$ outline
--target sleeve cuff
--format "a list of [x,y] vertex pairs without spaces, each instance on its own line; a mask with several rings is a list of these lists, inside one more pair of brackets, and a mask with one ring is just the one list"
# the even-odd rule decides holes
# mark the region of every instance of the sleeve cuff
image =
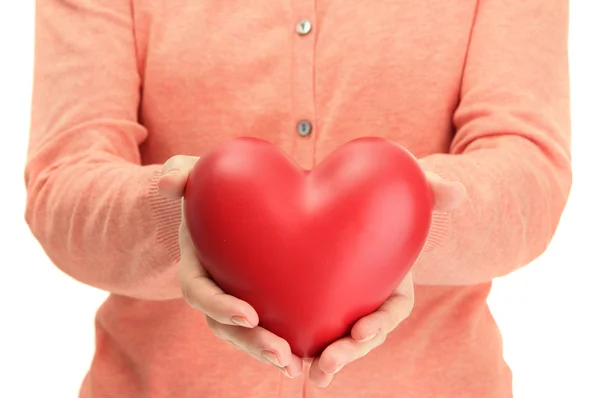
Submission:
[[[427,240],[422,251],[422,255],[428,253],[442,246],[446,243],[449,233],[451,218],[450,213],[434,210],[432,216],[432,220]],[[438,169],[432,159],[426,157],[418,160],[424,172],[429,172],[434,173],[443,179],[448,179],[445,174]]]
[[434,211],[431,225],[427,240],[423,249],[421,253],[428,253],[439,247],[443,246],[447,238],[448,234],[450,221],[450,217],[449,213],[443,212]]
[[167,199],[159,195],[157,183],[161,174],[158,170],[153,176],[149,187],[148,198],[149,202],[156,225],[157,243],[163,246],[167,252],[170,260],[174,262],[178,262],[180,258],[180,254],[178,238],[179,228],[181,220],[181,201],[175,200]]

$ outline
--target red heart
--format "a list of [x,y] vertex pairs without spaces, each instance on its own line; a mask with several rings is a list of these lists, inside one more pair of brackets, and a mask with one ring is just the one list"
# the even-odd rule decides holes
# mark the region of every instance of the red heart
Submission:
[[329,344],[347,334],[358,319],[376,310],[400,283],[416,260],[426,240],[430,225],[433,205],[432,196],[424,174],[415,158],[403,148],[379,138],[361,138],[348,142],[336,150],[311,172],[301,169],[293,160],[272,144],[256,138],[240,138],[220,145],[199,160],[190,175],[185,192],[184,211],[190,234],[203,264],[219,286],[227,292],[251,304],[257,312],[262,326],[288,341],[294,353],[302,357],[315,357]]

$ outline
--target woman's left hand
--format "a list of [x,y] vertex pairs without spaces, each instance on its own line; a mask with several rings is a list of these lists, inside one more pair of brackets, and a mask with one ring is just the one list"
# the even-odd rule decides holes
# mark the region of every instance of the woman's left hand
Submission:
[[310,380],[318,386],[325,387],[329,385],[335,374],[348,364],[364,356],[384,342],[388,334],[392,331],[405,319],[409,316],[414,304],[414,293],[412,275],[410,271],[403,281],[388,300],[375,312],[360,319],[352,328],[350,336],[342,338],[328,346],[319,357],[313,360],[309,374]]
[[[309,374],[310,380],[318,386],[325,387],[330,384],[335,374],[348,364],[364,356],[384,342],[387,336],[391,332],[404,320],[410,315],[414,305],[414,286],[411,272],[409,272],[402,282],[383,305],[373,313],[362,318],[356,322],[351,330],[350,336],[341,339],[331,344],[322,352],[321,356],[313,360]],[[463,202],[467,197],[466,190],[462,184],[444,180],[435,174],[431,173],[425,173],[433,193],[435,210],[445,212],[451,211]]]

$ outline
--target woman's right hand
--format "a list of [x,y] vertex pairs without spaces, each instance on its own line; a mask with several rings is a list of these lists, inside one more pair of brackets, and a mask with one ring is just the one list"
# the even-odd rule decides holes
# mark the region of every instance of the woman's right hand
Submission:
[[[287,376],[292,378],[298,376],[302,371],[302,360],[291,352],[289,344],[283,339],[259,326],[258,315],[251,305],[226,293],[219,288],[202,265],[197,256],[185,223],[185,218],[182,211],[182,219],[179,231],[179,242],[181,257],[179,267],[179,272],[182,294],[188,304],[204,313],[209,327],[217,337],[227,341],[261,361],[270,363]],[[164,164],[158,184],[159,193],[166,198],[183,201],[183,195],[188,176],[198,158],[180,155],[172,157]]]

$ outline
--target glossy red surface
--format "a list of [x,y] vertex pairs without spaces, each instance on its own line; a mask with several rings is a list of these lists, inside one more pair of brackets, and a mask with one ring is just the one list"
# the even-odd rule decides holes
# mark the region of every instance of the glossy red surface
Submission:
[[220,145],[199,160],[189,178],[185,194],[184,211],[190,233],[203,263],[214,279],[226,292],[250,303],[258,312],[261,325],[287,340],[295,354],[305,358],[315,356],[330,343],[347,334],[355,321],[377,309],[400,283],[418,257],[427,237],[431,221],[433,202],[425,176],[415,158],[401,147],[379,138],[361,138],[348,142],[333,152],[313,171],[307,172],[271,143],[256,138],[240,138]]

